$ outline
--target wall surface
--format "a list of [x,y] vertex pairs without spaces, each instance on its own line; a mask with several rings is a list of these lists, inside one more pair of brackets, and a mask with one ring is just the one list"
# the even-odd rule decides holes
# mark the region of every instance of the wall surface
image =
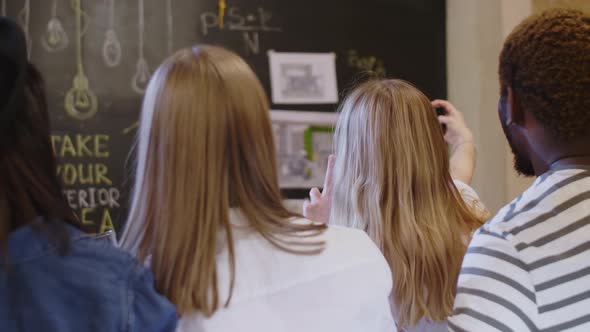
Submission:
[[498,82],[497,77],[497,59],[501,45],[502,37],[502,3],[497,1],[447,0],[447,32],[448,84],[449,98],[464,115],[475,136],[478,147],[478,162],[473,185],[488,208],[494,212],[506,203],[506,151],[505,141],[497,117]]
[[536,13],[547,9],[560,7],[561,8],[572,8],[581,10],[585,12],[590,13],[590,1],[586,0],[532,0],[533,13],[534,12]]
[[[531,0],[502,0],[502,10],[503,14],[502,21],[502,31],[503,39],[505,39],[516,26],[524,19],[532,14],[532,4]],[[510,201],[516,197],[527,188],[529,187],[533,180],[530,178],[525,178],[516,174],[513,167],[513,156],[507,144],[506,147],[506,185],[506,197],[507,201]]]

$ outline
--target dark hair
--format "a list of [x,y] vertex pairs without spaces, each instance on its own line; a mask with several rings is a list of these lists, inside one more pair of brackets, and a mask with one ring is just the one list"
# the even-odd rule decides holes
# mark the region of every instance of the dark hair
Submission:
[[34,222],[37,217],[43,217],[44,221],[39,227],[51,235],[60,249],[67,250],[68,240],[64,222],[82,228],[63,195],[61,185],[56,172],[56,163],[50,139],[49,118],[43,80],[41,74],[32,64],[28,64],[26,69],[24,89],[21,94],[23,99],[19,104],[20,108],[14,114],[13,118],[7,120],[11,122],[5,131],[0,133],[0,138],[2,142],[0,146],[0,244],[4,243],[11,232],[22,226]]
[[499,75],[502,95],[506,96],[507,88],[511,87],[518,97],[522,107],[529,112],[558,139],[566,141],[587,137],[590,133],[590,16],[576,10],[554,9],[529,18],[516,27],[506,40],[499,61]]

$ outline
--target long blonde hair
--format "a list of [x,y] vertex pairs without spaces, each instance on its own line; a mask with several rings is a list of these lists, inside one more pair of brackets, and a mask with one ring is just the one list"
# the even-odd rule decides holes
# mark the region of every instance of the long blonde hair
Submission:
[[398,323],[402,326],[413,326],[422,318],[436,321],[443,321],[452,311],[456,283],[468,239],[472,231],[483,223],[483,216],[476,215],[464,201],[455,186],[449,172],[449,155],[441,127],[427,97],[409,83],[399,80],[376,80],[359,85],[343,102],[335,136],[336,159],[334,173],[334,195],[331,222],[364,229],[380,248],[390,265],[394,282],[393,300],[396,306]]
[[304,246],[294,251],[292,244],[299,244],[298,237],[321,233],[325,229],[324,225],[295,224],[289,219],[295,216],[283,206],[277,178],[276,160],[267,99],[262,86],[248,65],[236,54],[221,48],[209,46],[199,46],[179,51],[166,60],[155,73],[146,91],[136,145],[136,174],[130,211],[122,240],[122,246],[143,261],[151,255],[151,268],[155,276],[157,289],[174,303],[180,315],[197,309],[208,317],[218,309],[220,300],[217,277],[216,258],[220,248],[227,246],[230,263],[230,291],[225,305],[229,305],[235,278],[235,253],[229,217],[230,208],[238,208],[253,229],[278,248],[292,252],[309,254],[319,252],[324,244],[320,241],[306,241]]

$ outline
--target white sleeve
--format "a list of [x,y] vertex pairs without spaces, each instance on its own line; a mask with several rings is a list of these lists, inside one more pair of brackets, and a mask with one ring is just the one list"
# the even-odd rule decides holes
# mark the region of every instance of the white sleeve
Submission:
[[470,186],[459,180],[454,179],[453,181],[455,185],[462,197],[465,203],[478,215],[485,216],[490,215],[486,207],[485,207],[476,191]]
[[535,322],[537,313],[536,296],[532,281],[523,263],[514,247],[510,242],[499,235],[488,231],[484,230],[477,231],[470,244],[463,262],[458,284],[453,313],[449,320],[449,331],[476,331],[480,332],[495,331],[532,331],[536,330]]

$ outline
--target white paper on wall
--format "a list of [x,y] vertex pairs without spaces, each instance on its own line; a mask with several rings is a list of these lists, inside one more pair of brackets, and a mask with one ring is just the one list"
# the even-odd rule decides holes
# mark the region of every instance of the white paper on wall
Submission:
[[335,55],[334,53],[286,53],[269,51],[269,57],[272,97],[272,102],[276,104],[334,104],[338,102],[338,94]]
[[277,163],[280,188],[287,189],[321,187],[324,181],[328,157],[332,152],[332,145],[333,136],[332,129],[336,123],[338,115],[332,112],[316,112],[271,110],[271,115],[277,154]]

